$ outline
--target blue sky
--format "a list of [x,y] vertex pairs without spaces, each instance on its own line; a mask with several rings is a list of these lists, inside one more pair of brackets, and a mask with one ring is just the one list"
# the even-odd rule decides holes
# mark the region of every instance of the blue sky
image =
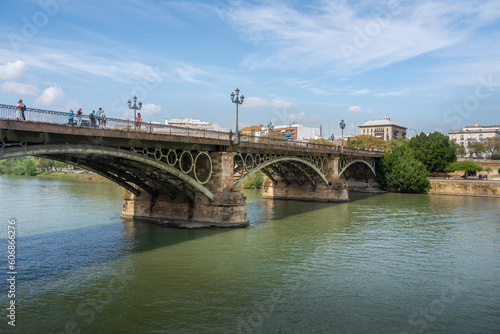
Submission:
[[20,97],[30,107],[67,111],[81,106],[85,113],[102,106],[110,117],[131,118],[126,101],[136,94],[144,105],[142,112],[144,121],[162,121],[166,118],[193,117],[215,123],[225,130],[235,129],[235,106],[229,96],[237,86],[246,99],[239,112],[240,127],[257,124],[285,124],[294,121],[309,126],[323,126],[325,136],[341,134],[338,124],[342,118],[347,124],[346,133],[353,133],[355,125],[387,115],[396,121],[419,132],[447,131],[478,123],[486,125],[500,124],[500,1],[447,1],[300,1],[296,0],[266,1],[202,1],[118,0],[100,1],[52,0],[3,0],[0,4],[2,19],[0,23],[0,104],[15,104]]

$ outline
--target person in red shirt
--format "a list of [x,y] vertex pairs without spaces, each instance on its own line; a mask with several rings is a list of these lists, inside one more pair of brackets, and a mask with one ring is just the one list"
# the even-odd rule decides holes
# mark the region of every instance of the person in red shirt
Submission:
[[26,110],[26,106],[23,103],[22,99],[20,99],[16,108],[16,120],[25,120],[25,118],[24,111]]
[[141,127],[142,118],[140,113],[139,112],[136,119],[136,123],[137,129],[140,129]]

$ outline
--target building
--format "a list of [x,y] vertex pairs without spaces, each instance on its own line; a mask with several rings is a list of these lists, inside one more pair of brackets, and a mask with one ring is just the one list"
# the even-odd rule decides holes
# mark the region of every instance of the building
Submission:
[[298,124],[281,125],[273,126],[270,123],[267,127],[262,125],[254,126],[249,126],[241,129],[240,133],[244,135],[258,136],[266,136],[270,135],[271,137],[281,139],[298,140],[302,140],[317,139],[322,137],[322,131],[321,127],[318,128],[308,127]]
[[359,130],[359,135],[368,135],[376,137],[385,140],[396,139],[400,137],[406,138],[406,132],[407,128],[400,124],[392,120],[387,115],[379,120],[374,120],[368,121],[363,124],[358,126]]
[[460,130],[449,130],[449,139],[454,141],[463,146],[467,148],[471,143],[481,141],[487,138],[494,138],[492,137],[500,138],[500,125],[482,126],[477,124],[473,126],[467,126]]
[[187,128],[197,129],[208,130],[215,130],[213,125],[205,121],[204,121],[197,119],[188,118],[182,119],[170,119],[169,121],[168,117],[166,120],[165,118],[165,125]]

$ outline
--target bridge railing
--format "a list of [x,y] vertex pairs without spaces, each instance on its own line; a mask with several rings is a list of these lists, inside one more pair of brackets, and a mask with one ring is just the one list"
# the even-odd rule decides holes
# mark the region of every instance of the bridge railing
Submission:
[[[224,140],[230,140],[230,134],[226,132],[204,129],[198,129],[175,126],[152,122],[141,122],[136,129],[134,120],[121,119],[106,117],[105,122],[100,118],[96,117],[96,127],[101,128],[125,131],[131,131],[155,133],[164,134],[189,136],[203,138],[208,138]],[[69,125],[69,112],[56,111],[32,108],[27,108],[24,114],[25,120],[34,122],[64,125]],[[20,111],[16,111],[16,106],[10,105],[4,105],[0,104],[0,118],[7,119],[21,119]],[[90,121],[89,115],[82,115],[81,127],[93,127]],[[73,126],[78,126],[78,119],[74,111]]]
[[[105,123],[99,118],[97,118],[96,126],[100,128],[112,129],[124,131],[132,131],[153,133],[175,135],[222,140],[235,141],[235,133],[218,131],[206,129],[198,129],[169,125],[153,122],[142,122],[136,129],[133,120],[129,120],[106,117]],[[309,149],[317,149],[321,151],[327,151],[340,152],[342,147],[331,144],[321,144],[305,140],[292,140],[285,138],[275,138],[263,136],[255,136],[240,134],[240,143],[254,143],[260,146],[297,147]],[[27,108],[24,114],[25,120],[33,122],[65,125],[69,125],[69,112],[56,111],[33,108]],[[19,119],[20,115],[19,111],[16,111],[16,106],[0,104],[0,119]],[[358,153],[362,152],[366,155],[366,150],[344,147],[344,153]],[[83,115],[81,127],[91,127],[90,119],[89,115]],[[73,126],[77,126],[78,119],[74,112]],[[368,155],[372,154],[375,155],[380,152],[369,152]]]

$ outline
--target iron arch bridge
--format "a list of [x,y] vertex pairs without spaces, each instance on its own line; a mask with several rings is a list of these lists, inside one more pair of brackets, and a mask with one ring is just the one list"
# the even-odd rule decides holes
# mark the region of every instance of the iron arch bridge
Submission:
[[343,157],[339,159],[338,173],[339,177],[343,176],[346,180],[353,176],[357,179],[364,178],[367,182],[371,173],[374,178],[376,175],[376,163],[375,159],[371,158],[366,159],[358,158],[347,158]]
[[235,183],[234,188],[238,188],[253,175],[260,171],[264,173],[275,185],[278,181],[274,178],[277,174],[288,186],[292,181],[297,183],[301,186],[306,182],[310,182],[314,189],[318,181],[323,182],[328,186],[327,176],[329,172],[329,161],[327,157],[299,156],[276,155],[270,154],[248,154],[237,154],[234,158],[234,179]]
[[194,192],[198,191],[204,195],[212,202],[216,196],[204,186],[210,179],[212,175],[212,161],[208,152],[202,151],[187,150],[135,148],[125,149],[92,145],[62,145],[58,144],[42,145],[28,145],[24,142],[16,143],[7,143],[0,141],[0,159],[13,158],[27,156],[34,156],[56,160],[83,167],[112,181],[139,197],[143,189],[155,198],[161,193],[167,194],[173,199],[181,192],[193,200]]

